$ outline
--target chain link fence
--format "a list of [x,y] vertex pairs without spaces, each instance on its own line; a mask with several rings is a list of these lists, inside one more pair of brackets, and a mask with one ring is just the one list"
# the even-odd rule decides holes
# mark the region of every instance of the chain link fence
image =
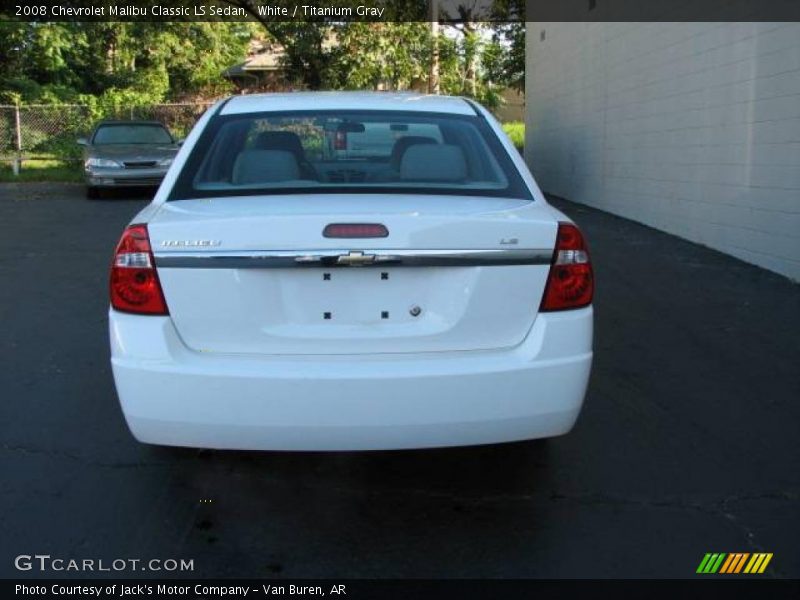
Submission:
[[98,109],[83,105],[0,105],[0,162],[12,162],[17,169],[21,162],[27,160],[47,160],[76,161],[80,159],[82,149],[76,144],[77,137],[88,136],[96,122],[101,119],[133,120],[137,119],[156,120],[166,125],[174,135],[180,138],[185,137],[196,121],[212,103],[193,103],[189,104],[161,104],[129,107],[98,114]]

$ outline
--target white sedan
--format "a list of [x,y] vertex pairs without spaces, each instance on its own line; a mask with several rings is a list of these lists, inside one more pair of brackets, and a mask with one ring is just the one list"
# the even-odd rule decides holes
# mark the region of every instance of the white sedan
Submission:
[[576,225],[546,202],[522,159],[489,111],[464,98],[408,94],[327,92],[238,96],[219,102],[202,117],[184,143],[153,201],[132,220],[116,248],[111,272],[109,325],[113,374],[124,415],[135,438],[145,443],[224,449],[283,450],[355,450],[415,448],[484,444],[557,436],[571,430],[581,409],[592,363],[593,277],[586,243]]

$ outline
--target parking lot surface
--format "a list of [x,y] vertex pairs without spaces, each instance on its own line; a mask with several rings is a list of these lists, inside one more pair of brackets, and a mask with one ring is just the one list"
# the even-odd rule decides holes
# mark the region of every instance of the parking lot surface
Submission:
[[[774,552],[766,577],[800,577],[800,484],[800,286],[771,273],[626,220],[574,204],[556,201],[585,231],[592,250],[597,280],[594,368],[584,411],[573,433],[551,441],[458,449],[367,453],[255,453],[160,449],[138,444],[127,431],[112,384],[107,337],[107,271],[113,247],[124,225],[147,200],[123,195],[96,201],[84,200],[82,186],[63,184],[4,184],[0,188],[0,268],[2,483],[0,487],[0,576],[98,576],[94,573],[16,571],[15,555],[44,554],[68,559],[193,558],[195,571],[174,576],[357,577],[692,577],[705,552]],[[150,572],[123,572],[128,577],[164,575]]]

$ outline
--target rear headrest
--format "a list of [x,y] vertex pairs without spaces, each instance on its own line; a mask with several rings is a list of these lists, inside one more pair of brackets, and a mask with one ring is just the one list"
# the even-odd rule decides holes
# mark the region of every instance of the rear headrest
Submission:
[[400,168],[400,179],[412,181],[451,182],[462,181],[466,179],[467,171],[465,159],[461,148],[455,145],[437,144],[416,144],[408,148],[402,158]]
[[239,153],[234,163],[232,174],[232,184],[264,183],[299,179],[300,172],[297,160],[291,152],[276,150],[247,150]]
[[255,140],[254,149],[265,150],[279,150],[291,152],[299,162],[305,155],[300,138],[296,133],[288,131],[266,131],[259,134]]
[[419,136],[406,136],[397,140],[394,144],[391,152],[390,161],[390,165],[395,169],[399,170],[402,157],[405,152],[410,146],[418,144],[434,144],[438,142],[431,137]]

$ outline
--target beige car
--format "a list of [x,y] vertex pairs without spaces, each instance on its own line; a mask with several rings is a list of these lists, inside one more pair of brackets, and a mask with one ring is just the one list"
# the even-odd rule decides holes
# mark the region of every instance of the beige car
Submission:
[[155,121],[102,121],[97,125],[89,138],[81,138],[76,141],[84,147],[84,166],[87,198],[98,198],[102,189],[125,187],[156,187],[160,184],[180,146],[180,141],[176,139],[162,123]]

